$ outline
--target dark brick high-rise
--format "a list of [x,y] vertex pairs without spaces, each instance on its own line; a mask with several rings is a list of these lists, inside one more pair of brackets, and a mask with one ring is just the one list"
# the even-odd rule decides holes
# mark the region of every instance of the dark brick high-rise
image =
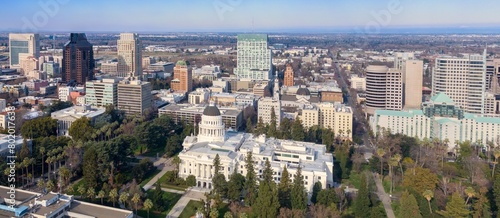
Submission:
[[88,42],[85,33],[70,33],[70,40],[64,45],[62,71],[62,82],[68,83],[73,81],[79,84],[85,84],[86,81],[92,80],[94,76],[94,72],[93,72],[95,64],[93,53],[93,46]]

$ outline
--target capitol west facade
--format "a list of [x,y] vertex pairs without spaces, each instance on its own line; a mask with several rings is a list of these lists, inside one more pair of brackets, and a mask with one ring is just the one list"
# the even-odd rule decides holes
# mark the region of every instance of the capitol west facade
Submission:
[[189,136],[184,139],[183,145],[184,149],[178,154],[181,161],[179,168],[179,176],[186,179],[190,174],[196,177],[196,187],[212,189],[212,178],[214,175],[213,161],[218,153],[221,165],[220,171],[228,181],[232,173],[236,171],[244,176],[246,175],[245,159],[248,152],[252,152],[256,174],[260,179],[264,168],[264,164],[266,160],[270,161],[273,171],[273,180],[278,184],[281,179],[281,173],[286,165],[291,181],[299,165],[302,167],[302,173],[304,180],[304,185],[310,197],[315,182],[321,182],[323,188],[333,187],[333,154],[327,153],[324,145],[305,142],[267,138],[263,135],[257,137],[251,134],[235,132],[230,130],[226,131],[220,111],[216,106],[210,105],[205,108],[199,126],[199,134],[196,136]]

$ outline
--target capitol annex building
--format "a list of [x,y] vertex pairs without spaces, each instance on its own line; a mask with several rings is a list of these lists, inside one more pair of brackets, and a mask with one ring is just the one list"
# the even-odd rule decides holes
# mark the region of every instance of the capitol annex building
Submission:
[[214,105],[210,105],[205,108],[199,126],[199,134],[196,136],[189,136],[184,139],[183,144],[183,151],[178,154],[181,161],[179,168],[179,176],[185,178],[191,175],[195,175],[197,183],[196,186],[201,188],[212,189],[212,177],[214,174],[213,161],[217,154],[219,155],[221,164],[220,172],[224,174],[228,181],[232,173],[236,171],[244,176],[246,175],[245,160],[247,152],[252,152],[256,174],[260,179],[264,169],[264,165],[266,160],[270,161],[274,174],[273,178],[276,183],[280,183],[282,170],[286,167],[292,180],[297,168],[301,165],[304,184],[310,198],[314,183],[321,182],[323,188],[332,187],[334,183],[333,180],[333,154],[327,153],[324,145],[305,142],[267,138],[263,135],[257,137],[252,134],[246,133],[236,132],[226,129],[222,119],[221,111]]

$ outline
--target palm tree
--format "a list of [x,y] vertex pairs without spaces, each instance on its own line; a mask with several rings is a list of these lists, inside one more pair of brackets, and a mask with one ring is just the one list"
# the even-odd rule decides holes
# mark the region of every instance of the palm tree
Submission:
[[52,159],[53,158],[49,157],[44,161],[47,163],[48,167],[48,180],[52,179],[51,178],[50,176],[51,174],[51,167]]
[[44,172],[44,166],[45,160],[44,162],[46,150],[45,147],[41,147],[40,146],[39,151],[42,157],[42,163],[41,161],[42,169],[42,178],[43,180]]
[[148,218],[149,218],[149,214],[150,208],[151,210],[153,206],[153,202],[149,199],[146,199],[144,203],[144,209],[146,209],[148,214]]
[[380,161],[380,170],[381,180],[383,177],[383,157],[385,154],[385,150],[381,148],[378,148],[376,152],[379,157]]
[[496,148],[498,149],[494,149],[493,154],[495,159],[493,163],[492,178],[494,178],[494,176],[496,164],[498,164],[498,159],[500,156],[500,149]]
[[113,205],[114,208],[115,206],[115,204],[117,200],[118,196],[118,190],[115,188],[113,189],[109,192],[109,200],[112,201]]
[[125,192],[122,192],[119,197],[119,201],[123,204],[124,204],[125,209],[126,208],[126,204],[128,200],[129,196],[129,194]]
[[103,199],[106,195],[106,194],[104,190],[100,190],[98,193],[97,198],[100,198],[101,200],[101,205],[103,205]]
[[466,198],[465,204],[467,205],[470,198],[472,198],[476,195],[475,190],[471,187],[467,187],[465,190],[466,196],[467,194],[467,200]]
[[52,191],[53,190],[55,186],[52,180],[49,180],[46,185],[46,187],[48,191]]
[[432,213],[432,209],[430,203],[431,199],[434,197],[434,193],[430,190],[426,190],[425,192],[424,190],[423,197],[428,201],[428,205],[429,207],[430,213]]
[[32,183],[35,184],[35,177],[34,166],[36,163],[36,159],[34,158],[30,158],[29,161],[31,165],[32,169]]
[[131,200],[135,205],[136,214],[137,214],[138,204],[140,201],[140,195],[137,193],[135,193]]
[[65,166],[64,166],[60,168],[58,173],[60,178],[62,182],[61,186],[64,187],[68,185],[69,180],[71,177],[71,171]]
[[172,158],[172,162],[175,166],[175,173],[176,171],[175,175],[178,177],[179,170],[179,166],[181,162],[180,158],[177,155]]
[[393,171],[393,167],[397,167],[401,158],[402,157],[398,154],[396,154],[388,160],[389,170],[389,175],[391,179],[391,185],[390,192],[392,195],[393,185],[393,176],[394,178]]
[[87,191],[87,194],[91,201],[92,201],[96,194],[94,189],[93,187],[89,187]]
[[29,185],[28,171],[30,164],[30,158],[26,157],[25,157],[22,163],[26,170],[26,174],[27,180],[26,178],[27,182],[27,185]]
[[40,190],[41,189],[45,188],[45,184],[44,180],[39,180],[37,184],[37,186]]
[[87,191],[86,188],[82,185],[79,186],[77,191],[80,193],[80,196],[82,199]]

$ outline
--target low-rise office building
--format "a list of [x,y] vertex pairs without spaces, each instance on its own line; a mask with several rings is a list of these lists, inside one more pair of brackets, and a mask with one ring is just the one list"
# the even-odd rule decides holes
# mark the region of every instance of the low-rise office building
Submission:
[[87,117],[92,122],[90,123],[94,123],[95,119],[105,113],[105,108],[93,108],[89,105],[84,105],[80,106],[75,106],[71,107],[51,113],[51,117],[57,120],[58,125],[57,130],[59,136],[69,136],[69,129],[74,121],[83,117]]

